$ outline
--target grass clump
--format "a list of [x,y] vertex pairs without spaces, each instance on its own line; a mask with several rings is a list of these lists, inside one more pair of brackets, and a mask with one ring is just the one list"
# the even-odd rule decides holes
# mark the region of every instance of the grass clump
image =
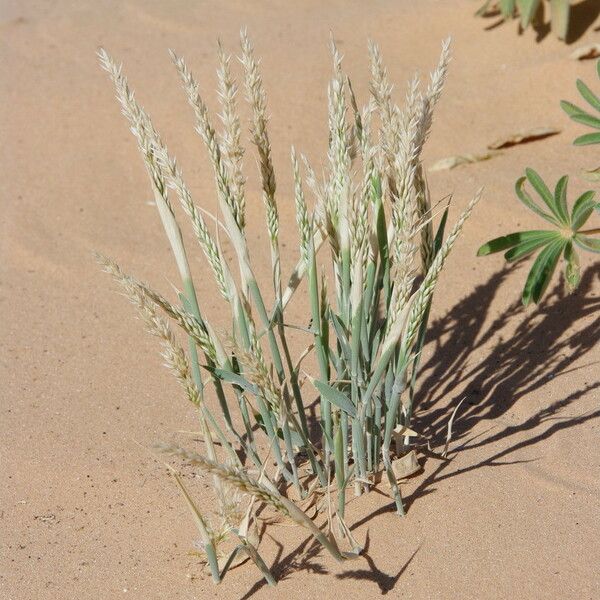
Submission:
[[[410,82],[402,108],[392,101],[392,88],[377,45],[370,43],[371,97],[360,109],[349,80],[342,70],[342,58],[332,40],[333,74],[329,85],[328,152],[321,179],[306,158],[291,150],[293,193],[299,242],[297,267],[287,279],[281,273],[279,211],[265,96],[257,58],[246,34],[241,32],[241,57],[245,94],[251,110],[250,137],[256,149],[273,277],[267,287],[257,280],[247,238],[246,212],[250,199],[246,195],[241,121],[237,108],[238,90],[229,56],[219,44],[218,88],[221,128],[218,133],[195,78],[182,57],[171,55],[213,167],[220,215],[214,218],[221,233],[211,230],[212,222],[194,201],[179,166],[134,95],[119,65],[102,49],[99,55],[115,86],[118,99],[142,154],[157,208],[177,264],[182,288],[175,303],[124,272],[112,259],[98,258],[139,310],[150,332],[161,340],[164,359],[197,409],[204,443],[200,453],[164,444],[159,449],[190,464],[211,478],[223,523],[213,529],[206,511],[200,510],[180,477],[176,477],[199,530],[202,548],[214,579],[218,582],[241,552],[251,558],[270,584],[275,580],[257,550],[255,531],[258,511],[262,506],[306,528],[334,558],[341,561],[361,551],[343,520],[348,487],[357,495],[372,489],[384,472],[399,514],[404,514],[397,463],[411,453],[411,421],[415,407],[415,387],[433,293],[448,255],[481,194],[477,193],[446,236],[447,205],[436,230],[433,225],[433,211],[420,155],[431,128],[434,108],[440,97],[450,59],[449,41],[443,43],[440,61],[424,86],[416,77]],[[176,212],[177,201],[187,217],[231,316],[231,329],[218,332],[200,306]],[[301,292],[311,319],[308,327],[299,327],[286,319],[290,299]],[[319,396],[318,424],[310,422],[306,398]],[[289,336],[304,336],[305,351],[292,357]],[[169,325],[174,322],[188,337],[186,352]],[[303,360],[314,353],[315,371],[304,372]],[[234,264],[225,258],[224,243],[233,248]],[[226,538],[235,541],[227,553],[220,550]],[[217,402],[207,400],[207,385],[212,386]],[[307,504],[317,508],[317,517],[304,511]],[[237,508],[233,511],[229,500],[237,493]],[[351,551],[341,551],[341,541],[350,544]]]

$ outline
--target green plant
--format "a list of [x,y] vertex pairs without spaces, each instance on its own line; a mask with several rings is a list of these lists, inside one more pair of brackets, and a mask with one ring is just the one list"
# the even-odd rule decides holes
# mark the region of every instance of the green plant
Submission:
[[[574,121],[597,130],[600,130],[600,117],[590,113],[567,101],[563,100],[560,104],[565,113]],[[595,111],[600,114],[600,98],[579,78],[576,83],[577,88],[583,98],[591,107]],[[582,135],[576,138],[573,143],[578,146],[596,144],[600,143],[600,131],[596,131]],[[597,60],[596,67],[599,80],[600,78],[600,60]]]
[[[570,290],[576,288],[580,280],[579,261],[575,246],[591,252],[600,252],[600,239],[591,236],[600,234],[600,228],[584,230],[582,228],[590,217],[594,209],[600,210],[600,203],[594,202],[594,191],[587,191],[577,198],[571,211],[568,210],[567,193],[568,177],[564,176],[557,182],[554,193],[550,191],[539,175],[532,169],[527,168],[525,176],[517,180],[515,188],[517,196],[528,208],[554,226],[552,230],[537,230],[518,232],[494,239],[481,246],[478,251],[478,257],[506,250],[504,257],[509,262],[515,262],[540,251],[529,272],[522,295],[523,304],[527,306],[531,302],[538,303],[546,289],[562,254],[565,266],[565,279]],[[542,200],[546,208],[542,208],[524,189],[525,180],[529,182]]]
[[[150,332],[162,341],[164,358],[198,412],[204,447],[202,454],[167,445],[159,449],[183,459],[213,479],[220,522],[196,505],[180,476],[176,477],[201,535],[201,547],[215,581],[219,581],[240,551],[250,556],[270,584],[274,579],[258,552],[254,535],[258,507],[265,507],[302,526],[339,561],[361,551],[344,520],[347,486],[359,494],[372,488],[384,471],[399,514],[405,513],[399,483],[405,459],[414,457],[409,427],[415,404],[414,392],[433,293],[445,261],[480,194],[472,199],[444,240],[447,206],[435,232],[429,194],[419,156],[431,128],[433,111],[441,93],[450,57],[448,41],[443,45],[440,61],[427,86],[421,88],[417,77],[410,83],[403,109],[394,104],[386,70],[377,46],[370,45],[372,99],[360,110],[338,52],[332,41],[333,75],[329,88],[329,144],[325,174],[320,180],[305,158],[303,178],[300,159],[292,148],[293,191],[299,242],[299,260],[286,285],[281,273],[279,217],[271,145],[267,130],[266,96],[252,47],[244,31],[240,41],[246,96],[252,113],[250,134],[257,151],[273,277],[267,288],[257,280],[247,239],[245,180],[236,87],[229,58],[219,45],[219,97],[223,130],[217,134],[196,81],[183,59],[171,54],[214,170],[220,217],[209,215],[195,204],[179,167],[130,89],[121,69],[103,49],[98,56],[116,86],[117,96],[143,157],[157,208],[180,273],[182,289],[175,303],[123,271],[110,258],[97,258],[137,307]],[[218,291],[231,314],[231,329],[223,334],[216,330],[201,307],[176,214],[177,197],[214,275]],[[289,322],[286,309],[291,298],[301,289],[311,320],[308,327]],[[312,437],[306,400],[310,382],[320,401],[318,438]],[[333,277],[326,277],[318,251],[328,245]],[[188,337],[188,353],[182,347],[166,319],[180,326]],[[293,359],[290,350],[290,335],[302,337],[305,351]],[[343,553],[333,533],[335,518],[341,535],[353,549]],[[314,352],[316,368],[312,374],[304,372],[305,357]],[[223,248],[228,243],[238,267],[236,276]],[[306,183],[316,199],[312,211],[305,195]],[[310,518],[301,506],[316,505],[318,516]],[[206,395],[208,382],[215,391],[216,405]],[[378,131],[372,135],[372,115],[378,116]],[[272,307],[267,307],[267,296],[275,297]],[[318,519],[325,520],[328,528],[323,532]],[[329,502],[332,494],[337,496],[336,508]],[[208,225],[216,223],[217,236]]]
[[[477,16],[484,16],[489,14],[494,11],[498,11],[505,20],[512,19],[518,16],[520,20],[520,27],[523,31],[533,22],[537,19],[543,19],[544,5],[544,0],[486,0],[482,7],[476,13]],[[570,0],[549,0],[551,15],[551,20],[552,30],[559,39],[565,40],[568,33],[570,13]]]

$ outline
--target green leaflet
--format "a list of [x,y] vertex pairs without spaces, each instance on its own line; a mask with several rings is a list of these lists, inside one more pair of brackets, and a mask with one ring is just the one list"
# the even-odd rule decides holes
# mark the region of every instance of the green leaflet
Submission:
[[561,239],[560,234],[555,232],[546,232],[545,236],[524,242],[516,246],[504,254],[504,257],[507,262],[514,262],[531,254],[540,247]]
[[596,144],[600,144],[600,132],[596,133],[585,134],[576,138],[573,143],[574,145],[579,146],[589,145]]
[[530,168],[526,168],[526,176],[529,182],[539,195],[559,222],[566,225],[567,223],[567,216],[562,217],[560,208],[554,196],[536,171]]
[[566,240],[557,240],[546,246],[536,259],[530,271],[523,291],[522,300],[526,307],[532,301],[537,304],[548,285],[557,263],[560,256],[566,243]]
[[596,253],[600,253],[600,238],[593,238],[589,236],[579,234],[573,237],[573,241],[580,247],[585,250],[590,251]]
[[545,239],[547,235],[553,233],[546,230],[530,230],[532,231],[517,232],[496,238],[482,245],[477,252],[477,256],[483,256],[506,250],[525,242],[528,242],[540,239]]
[[572,229],[575,231],[579,230],[585,223],[591,215],[595,207],[597,209],[599,205],[594,200],[595,191],[587,191],[578,198],[575,203],[573,208],[571,220],[572,222]]
[[521,201],[524,204],[531,210],[555,226],[559,226],[559,221],[554,217],[544,211],[535,203],[531,197],[523,188],[524,184],[528,177],[520,177],[515,184],[515,191],[518,197]]

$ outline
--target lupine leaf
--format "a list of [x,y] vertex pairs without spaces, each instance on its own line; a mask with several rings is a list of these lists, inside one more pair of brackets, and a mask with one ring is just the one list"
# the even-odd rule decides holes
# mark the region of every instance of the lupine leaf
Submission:
[[528,208],[549,222],[556,226],[560,225],[557,219],[545,212],[536,204],[528,193],[523,189],[523,185],[527,178],[525,177],[520,177],[515,184],[515,190],[518,197]]
[[522,300],[526,307],[533,299],[534,304],[538,302],[548,285],[561,253],[567,240],[558,240],[545,247],[543,251],[537,257],[530,271],[523,291]]
[[593,128],[600,129],[600,119],[591,115],[584,113],[580,114],[576,114],[571,117],[573,121]]
[[519,244],[504,254],[504,257],[507,262],[514,262],[529,255],[539,248],[555,241],[561,237],[559,233],[553,232],[548,232],[545,236],[526,241]]
[[592,238],[594,237],[579,234],[573,237],[573,241],[580,247],[585,250],[590,251],[596,253],[600,253],[600,238]]
[[554,196],[536,171],[528,167],[525,172],[528,180],[532,186],[540,196],[556,218],[563,224],[567,224],[565,220],[561,215],[559,208]]
[[577,199],[574,205],[571,218],[573,231],[577,231],[582,227],[590,216],[598,204],[594,200],[595,191],[587,191]]
[[600,132],[595,132],[593,133],[585,134],[579,137],[574,140],[573,144],[579,146],[595,144],[600,144]]
[[560,214],[562,222],[568,225],[570,222],[569,213],[567,203],[567,196],[568,176],[565,175],[559,179],[556,185],[554,195],[555,203]]
[[579,91],[581,95],[588,103],[593,108],[598,111],[600,111],[600,100],[584,82],[579,78],[576,83],[576,86]]
[[553,235],[554,232],[546,230],[530,230],[532,231],[517,232],[491,240],[480,247],[477,253],[478,256],[483,256],[502,251],[513,247],[525,242],[539,239],[543,239],[547,236]]

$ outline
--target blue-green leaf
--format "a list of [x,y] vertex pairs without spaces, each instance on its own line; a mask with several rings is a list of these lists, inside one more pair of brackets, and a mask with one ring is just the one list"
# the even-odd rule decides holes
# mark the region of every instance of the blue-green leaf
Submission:
[[314,386],[324,398],[348,414],[353,419],[356,415],[356,408],[346,394],[324,382],[311,378],[310,380]]

